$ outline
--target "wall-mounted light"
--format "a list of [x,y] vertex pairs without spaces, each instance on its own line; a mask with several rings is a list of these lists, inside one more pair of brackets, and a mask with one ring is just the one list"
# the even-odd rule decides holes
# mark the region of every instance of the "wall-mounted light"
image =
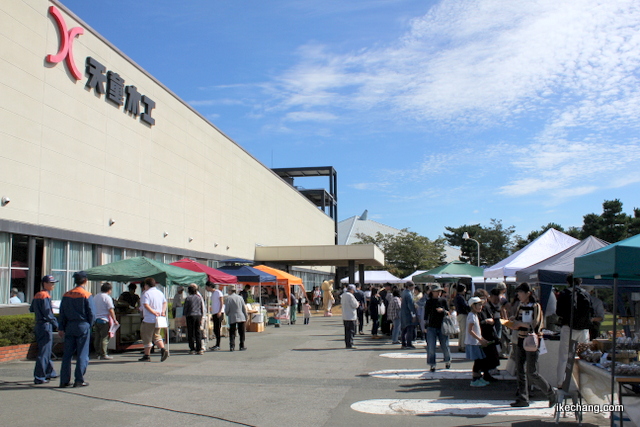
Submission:
[[3,206],[5,206],[10,203],[11,200],[10,199],[8,196],[3,196],[0,201],[0,204]]
[[166,230],[163,234],[164,237],[166,238],[169,234]]
[[195,239],[192,237],[190,237],[188,238],[189,242],[191,242]]
[[227,246],[226,249],[229,250],[230,248],[230,246]]
[[115,224],[115,220],[111,218],[109,220],[109,226],[111,226]]
[[217,247],[218,245],[218,243],[214,243],[214,247]]

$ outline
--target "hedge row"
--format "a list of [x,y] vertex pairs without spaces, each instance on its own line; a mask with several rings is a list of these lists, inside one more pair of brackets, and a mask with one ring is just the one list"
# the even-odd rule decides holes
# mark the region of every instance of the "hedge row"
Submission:
[[35,322],[34,314],[23,314],[17,315],[0,316],[0,347],[23,344],[29,344],[35,342],[34,328]]

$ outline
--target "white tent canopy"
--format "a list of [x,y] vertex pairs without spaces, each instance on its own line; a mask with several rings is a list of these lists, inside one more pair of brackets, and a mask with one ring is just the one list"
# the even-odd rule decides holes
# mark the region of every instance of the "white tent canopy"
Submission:
[[[416,271],[401,280],[408,281],[412,281],[413,276],[416,276],[426,272],[427,270],[416,270]],[[366,272],[365,275],[366,277]]]
[[484,270],[484,278],[500,278],[508,276],[515,276],[518,271],[544,260],[578,243],[579,240],[552,228],[543,233],[543,234],[523,248],[515,253],[494,265]]
[[[401,279],[393,275],[387,271],[380,271],[366,270],[364,276],[364,284],[377,284],[390,283],[394,284],[401,283],[406,283],[408,280]],[[360,271],[356,271],[355,278],[355,283],[360,283],[359,272]],[[349,278],[348,277],[341,279],[341,283],[346,284],[349,282]]]

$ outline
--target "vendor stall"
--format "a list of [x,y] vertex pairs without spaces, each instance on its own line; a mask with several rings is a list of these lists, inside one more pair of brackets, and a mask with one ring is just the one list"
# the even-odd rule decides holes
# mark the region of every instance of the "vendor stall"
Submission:
[[[630,364],[621,363],[617,361],[618,339],[617,327],[618,305],[618,292],[619,280],[625,280],[636,281],[640,280],[640,234],[610,245],[583,256],[576,258],[574,264],[574,277],[613,280],[613,289],[614,293],[613,304],[613,327],[610,353],[615,356],[611,358],[610,367],[610,396],[615,396],[619,386],[625,382],[619,379],[630,376],[627,371]],[[632,377],[640,377],[640,368],[637,374]],[[631,422],[637,421],[640,417],[636,416]],[[629,405],[628,415],[632,402],[624,403]],[[611,422],[613,426],[613,413]],[[608,368],[603,363],[603,368]],[[640,288],[640,282],[636,285]],[[619,396],[621,402],[623,397]]]
[[[88,269],[87,274],[89,280],[101,280],[119,282],[138,282],[150,277],[163,286],[179,285],[187,285],[191,283],[195,283],[200,286],[204,286],[207,279],[206,275],[163,263],[144,257],[136,257]],[[139,331],[141,320],[140,313],[134,307],[119,307],[116,317],[121,326],[116,333],[109,348],[120,351],[142,348]]]

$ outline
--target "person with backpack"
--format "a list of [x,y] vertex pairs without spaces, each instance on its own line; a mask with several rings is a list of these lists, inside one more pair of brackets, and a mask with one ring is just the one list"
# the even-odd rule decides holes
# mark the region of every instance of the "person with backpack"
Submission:
[[[561,329],[557,370],[557,383],[559,388],[562,387],[568,356],[570,340],[574,340],[580,343],[587,343],[589,340],[589,328],[591,324],[592,314],[592,306],[589,294],[580,286],[582,282],[580,278],[573,278],[573,275],[568,275],[566,280],[569,286],[561,292],[557,299],[556,313],[562,326]],[[575,299],[573,296],[575,287]]]

